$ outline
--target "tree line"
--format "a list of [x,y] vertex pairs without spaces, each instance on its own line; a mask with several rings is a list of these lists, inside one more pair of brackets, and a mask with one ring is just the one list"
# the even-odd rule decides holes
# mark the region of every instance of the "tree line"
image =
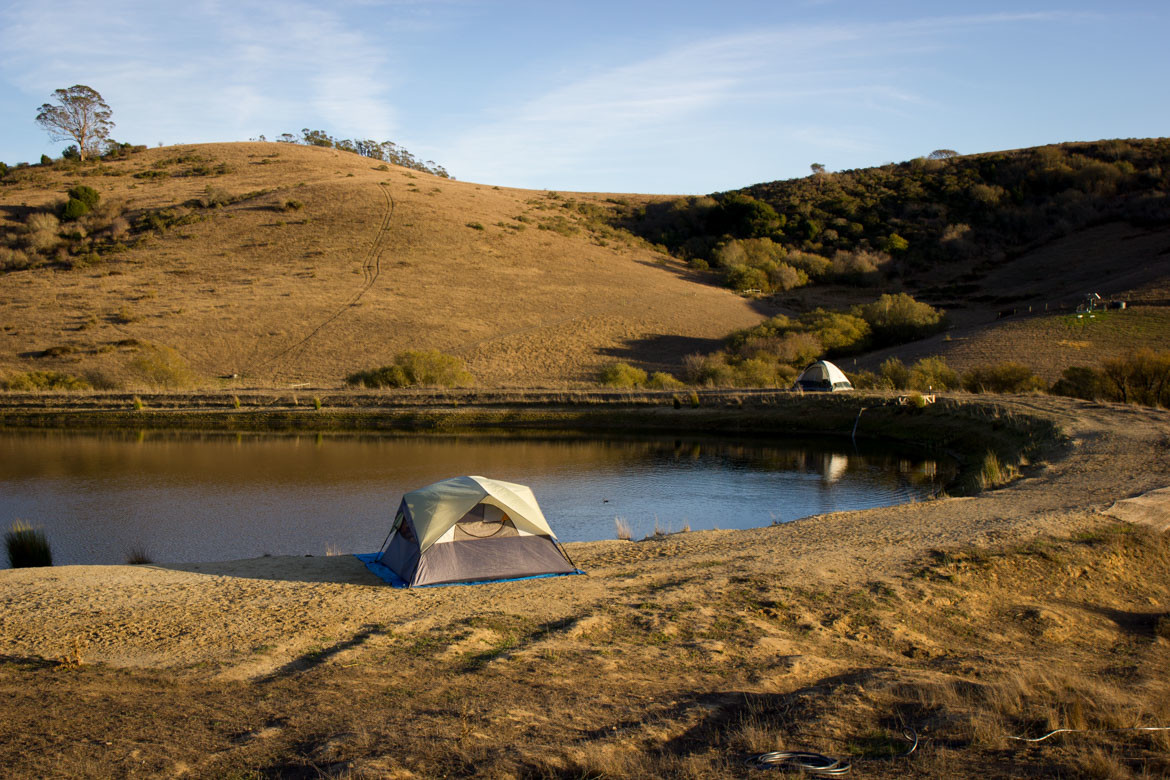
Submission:
[[[378,142],[372,139],[338,139],[321,130],[314,130],[303,128],[299,137],[289,133],[283,133],[274,140],[280,143],[296,143],[305,145],[337,149],[445,178],[452,178],[445,168],[431,160],[421,161],[406,149],[391,141]],[[262,135],[256,139],[264,142],[267,138]]]
[[[35,120],[55,141],[70,140],[76,142],[63,151],[63,158],[83,161],[94,156],[108,156],[133,147],[113,141],[109,136],[115,125],[112,119],[112,110],[98,91],[86,85],[79,85],[55,90],[52,102],[41,104]],[[336,139],[323,131],[304,128],[300,137],[285,132],[274,140],[278,142],[333,148],[445,178],[452,178],[444,167],[431,160],[421,160],[404,148],[391,141],[378,142],[371,139]],[[46,156],[42,156],[42,163],[48,161]],[[255,140],[265,141],[264,135]]]

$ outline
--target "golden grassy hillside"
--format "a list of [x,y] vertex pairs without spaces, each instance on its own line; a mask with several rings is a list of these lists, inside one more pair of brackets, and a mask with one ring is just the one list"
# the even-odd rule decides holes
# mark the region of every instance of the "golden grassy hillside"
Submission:
[[[51,370],[86,377],[97,386],[165,389],[218,386],[337,385],[351,372],[388,363],[402,349],[438,349],[461,356],[482,386],[554,385],[593,379],[599,367],[620,358],[668,369],[732,330],[760,320],[749,303],[733,293],[690,280],[685,267],[636,238],[614,231],[597,218],[621,197],[508,189],[444,179],[336,150],[276,143],[232,143],[158,148],[86,167],[36,166],[17,171],[0,190],[0,229],[10,248],[29,245],[37,213],[54,209],[71,186],[84,183],[101,193],[98,215],[70,223],[37,234],[43,247],[33,267],[21,268],[9,249],[9,270],[0,275],[0,375]],[[124,250],[91,254],[78,249],[90,241]]]

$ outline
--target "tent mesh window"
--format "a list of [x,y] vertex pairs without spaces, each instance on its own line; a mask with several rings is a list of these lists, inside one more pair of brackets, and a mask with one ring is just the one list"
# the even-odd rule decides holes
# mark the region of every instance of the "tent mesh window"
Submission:
[[405,522],[405,516],[402,512],[398,512],[392,531],[397,531],[407,542],[415,542],[416,538],[411,528],[410,523]]
[[474,507],[458,521],[454,528],[454,540],[459,541],[488,538],[501,538],[520,535],[507,514],[497,507],[481,503]]

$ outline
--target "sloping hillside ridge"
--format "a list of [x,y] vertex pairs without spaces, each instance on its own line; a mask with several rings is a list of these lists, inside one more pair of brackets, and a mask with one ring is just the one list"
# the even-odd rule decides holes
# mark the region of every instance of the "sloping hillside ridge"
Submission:
[[[608,210],[641,197],[516,190],[440,178],[332,149],[273,143],[230,143],[159,148],[91,165],[30,166],[9,174],[0,190],[0,233],[9,249],[6,273],[0,273],[0,374],[51,370],[86,378],[97,387],[163,389],[216,386],[338,385],[350,372],[387,363],[402,349],[437,349],[461,356],[482,386],[534,386],[591,381],[600,367],[620,356],[656,368],[676,368],[685,354],[711,348],[729,331],[760,320],[751,303],[726,290],[693,282],[687,267],[607,223]],[[79,183],[96,189],[106,211],[37,235],[48,245],[32,252],[34,215],[56,212],[68,189]]]

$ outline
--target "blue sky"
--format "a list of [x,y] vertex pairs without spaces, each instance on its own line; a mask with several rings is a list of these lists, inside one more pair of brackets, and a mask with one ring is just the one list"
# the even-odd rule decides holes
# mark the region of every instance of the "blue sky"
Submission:
[[54,89],[82,82],[98,90],[112,106],[116,139],[148,145],[240,140],[314,128],[338,136],[393,140],[465,180],[510,186],[567,190],[704,193],[808,174],[811,162],[836,170],[907,160],[944,147],[967,153],[1066,141],[1170,135],[1170,2],[849,2],[842,0],[559,2],[555,0],[335,0],[331,3],[194,0],[190,2],[59,0],[53,3],[0,1],[0,160],[11,163],[59,155],[64,143],[51,141],[32,119]]

